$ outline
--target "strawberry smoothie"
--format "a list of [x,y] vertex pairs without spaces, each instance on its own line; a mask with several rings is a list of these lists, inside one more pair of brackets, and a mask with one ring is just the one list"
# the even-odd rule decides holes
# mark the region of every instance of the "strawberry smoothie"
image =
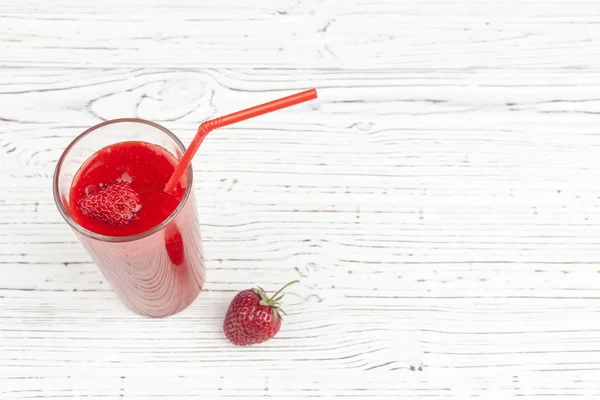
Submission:
[[[78,164],[76,169],[70,166],[72,176],[69,180],[66,163],[73,164],[69,158],[79,144],[107,124],[119,125],[146,124],[142,129],[159,129],[170,135],[179,147],[175,153],[179,155],[183,147],[173,135],[164,128],[147,121],[129,119],[110,121],[90,129],[74,142],[65,152],[59,163],[55,177],[55,197],[60,210],[117,294],[128,307],[139,314],[154,317],[164,317],[184,309],[197,297],[204,283],[204,263],[198,219],[190,169],[171,192],[165,194],[164,187],[178,163],[173,152],[158,144],[140,140],[117,141],[100,147]],[[153,131],[153,137],[161,134]]]
[[179,204],[185,190],[179,183],[173,191],[167,193],[163,191],[165,184],[174,171],[176,160],[168,151],[154,144],[138,141],[117,143],[103,148],[90,157],[81,167],[73,180],[70,192],[71,216],[74,220],[85,228],[99,234],[113,236],[126,236],[138,234],[156,226],[167,218]]

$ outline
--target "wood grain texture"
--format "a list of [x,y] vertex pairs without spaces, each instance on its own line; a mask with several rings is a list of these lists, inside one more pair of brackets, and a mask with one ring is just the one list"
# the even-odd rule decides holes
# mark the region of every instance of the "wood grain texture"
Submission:
[[[495,1],[255,1],[251,5],[231,0],[214,3],[191,1],[102,3],[56,2],[49,8],[30,2],[2,1],[0,13],[0,399],[28,399],[347,398],[544,398],[579,399],[600,397],[600,164],[598,39],[600,12],[597,2]],[[211,133],[194,161],[195,181],[207,269],[205,289],[189,309],[169,319],[143,319],[126,310],[56,211],[49,183],[59,154],[76,135],[99,121],[122,117],[137,117],[157,121],[189,142],[200,121],[311,87],[318,87],[321,99]],[[259,284],[269,291],[292,279],[301,280],[284,299],[288,316],[275,340],[245,350],[229,346],[220,329],[228,303],[237,291]]]
[[600,43],[600,11],[596,0],[580,0],[573,2],[505,0],[501,1],[459,0],[438,3],[427,0],[358,0],[350,2],[343,0],[262,0],[247,5],[237,0],[215,2],[187,0],[174,4],[164,1],[131,1],[75,4],[71,1],[56,1],[51,8],[28,1],[4,0],[0,28],[3,45],[2,66],[34,65],[52,67],[114,67],[221,68],[225,67],[276,68],[320,67],[348,69],[380,67],[425,69],[429,70],[482,68],[597,69],[597,54]]

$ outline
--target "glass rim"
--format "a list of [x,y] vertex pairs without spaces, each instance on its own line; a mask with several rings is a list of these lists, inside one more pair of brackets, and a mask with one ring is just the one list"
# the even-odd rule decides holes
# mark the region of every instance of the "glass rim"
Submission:
[[53,195],[55,203],[63,219],[77,232],[85,236],[99,241],[119,243],[136,241],[150,236],[161,230],[175,219],[185,206],[192,191],[193,181],[193,173],[192,164],[188,165],[187,171],[188,173],[187,186],[180,202],[173,212],[164,220],[160,223],[152,228],[137,234],[125,236],[115,236],[99,234],[85,228],[75,221],[68,213],[63,204],[60,193],[59,184],[59,178],[63,163],[67,155],[80,140],[98,129],[108,125],[126,122],[145,124],[151,126],[160,130],[172,139],[182,151],[183,154],[186,150],[184,145],[178,137],[166,128],[154,122],[137,118],[120,118],[105,121],[95,125],[87,129],[70,142],[61,155],[56,166],[53,179]]

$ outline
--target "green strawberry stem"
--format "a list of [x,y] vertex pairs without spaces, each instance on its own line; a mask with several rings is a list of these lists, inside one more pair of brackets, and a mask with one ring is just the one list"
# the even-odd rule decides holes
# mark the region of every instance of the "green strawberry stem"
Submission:
[[[298,280],[295,280],[288,283],[284,286],[272,296],[269,300],[269,302],[273,302],[274,303],[278,301],[279,300],[272,300],[274,299],[285,289],[289,286],[296,283],[300,283],[299,282]],[[278,298],[281,299],[281,298],[282,297]],[[283,298],[283,295],[282,296]]]
[[273,312],[276,317],[281,317],[281,315],[286,313],[280,308],[279,301],[285,296],[281,292],[291,285],[299,282],[297,279],[288,283],[279,290],[272,296],[269,298],[265,291],[260,287],[252,290],[261,297],[260,305],[264,306],[268,306],[272,308]]

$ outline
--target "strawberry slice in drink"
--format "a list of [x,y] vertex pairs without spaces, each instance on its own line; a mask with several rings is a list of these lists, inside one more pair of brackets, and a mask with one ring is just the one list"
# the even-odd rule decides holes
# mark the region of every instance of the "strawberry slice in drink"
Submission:
[[92,192],[80,200],[79,205],[81,212],[87,216],[111,225],[125,225],[138,218],[138,212],[142,207],[138,194],[126,183],[111,183],[113,184],[103,185],[98,189],[93,189]]

